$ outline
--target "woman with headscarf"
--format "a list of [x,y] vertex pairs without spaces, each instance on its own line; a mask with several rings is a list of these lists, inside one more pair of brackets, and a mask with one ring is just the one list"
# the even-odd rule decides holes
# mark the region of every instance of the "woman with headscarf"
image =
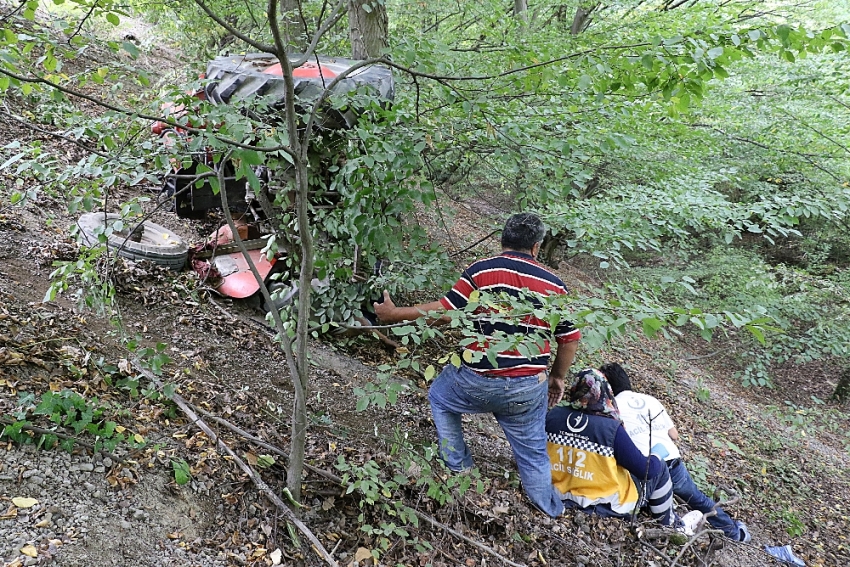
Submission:
[[620,421],[619,412],[610,385],[603,374],[594,369],[584,369],[577,375],[564,401],[548,413],[546,427],[553,483],[560,493],[567,507],[579,507],[603,516],[628,517],[636,508],[647,507],[650,512],[662,525],[671,526],[679,522],[673,508],[672,485],[667,467],[655,456],[645,457],[632,442]]

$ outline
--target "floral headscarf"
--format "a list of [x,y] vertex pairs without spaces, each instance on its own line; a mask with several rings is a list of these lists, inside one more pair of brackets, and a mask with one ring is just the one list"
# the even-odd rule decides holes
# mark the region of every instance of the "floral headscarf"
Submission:
[[583,412],[621,420],[619,411],[610,385],[603,374],[595,369],[587,368],[578,373],[569,391],[569,400],[568,405],[572,408]]

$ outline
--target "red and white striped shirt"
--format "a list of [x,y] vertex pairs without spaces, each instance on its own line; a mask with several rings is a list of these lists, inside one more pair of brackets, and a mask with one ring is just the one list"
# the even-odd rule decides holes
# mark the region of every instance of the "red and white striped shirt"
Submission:
[[[476,290],[494,295],[505,293],[513,298],[530,297],[534,307],[539,308],[542,304],[536,297],[566,294],[567,290],[562,280],[533,259],[531,255],[513,251],[507,251],[498,256],[477,261],[467,268],[453,287],[440,301],[446,311],[466,308],[471,293]],[[547,337],[540,347],[529,340],[530,358],[515,350],[497,353],[495,367],[485,355],[479,360],[467,364],[472,370],[491,376],[531,376],[546,370],[551,356],[551,348]],[[499,320],[486,318],[487,309],[481,307],[475,313],[480,315],[475,324],[478,332],[491,340],[500,331],[508,336],[520,333],[527,335],[550,332],[548,323],[532,315],[525,316],[518,322],[505,321],[503,316]],[[580,340],[581,334],[569,321],[560,321],[553,333],[558,344]],[[487,342],[470,344],[467,348],[472,351],[487,352]]]

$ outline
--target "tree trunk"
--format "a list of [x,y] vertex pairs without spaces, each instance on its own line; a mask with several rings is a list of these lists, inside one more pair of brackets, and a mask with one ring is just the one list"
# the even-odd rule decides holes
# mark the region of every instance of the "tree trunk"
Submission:
[[528,18],[527,13],[528,7],[527,0],[514,0],[514,9],[513,13],[516,18],[526,23]]
[[299,5],[297,0],[281,0],[281,20],[280,25],[281,31],[286,47],[287,53],[303,52],[307,45],[302,24],[299,13]]
[[598,3],[585,6],[579,5],[576,10],[570,30],[571,35],[577,35],[585,30],[589,24],[591,15],[599,5]]
[[293,377],[294,399],[290,448],[290,458],[287,474],[287,485],[296,501],[301,501],[301,482],[303,475],[307,428],[307,416],[306,401],[309,389],[309,358],[308,348],[309,334],[308,329],[311,310],[312,279],[314,268],[314,252],[312,234],[310,228],[309,207],[308,162],[304,151],[296,169],[296,187],[297,191],[296,204],[298,230],[301,241],[301,269],[299,281],[298,313],[294,352],[297,368],[297,375]]
[[833,394],[833,398],[839,401],[844,402],[850,399],[850,367],[842,373]]
[[385,3],[380,0],[350,0],[348,5],[349,31],[353,59],[366,59],[372,57],[379,57],[388,45],[388,18]]

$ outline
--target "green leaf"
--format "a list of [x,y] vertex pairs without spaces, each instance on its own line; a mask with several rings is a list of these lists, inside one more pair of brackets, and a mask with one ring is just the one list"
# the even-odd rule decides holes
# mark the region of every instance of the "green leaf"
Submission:
[[710,49],[707,53],[708,57],[711,59],[716,59],[721,56],[722,56],[724,52],[724,48],[721,46]]
[[361,412],[367,409],[369,405],[369,399],[367,396],[363,396],[358,398],[355,410],[357,412]]
[[114,26],[118,26],[120,24],[120,20],[119,17],[114,13],[110,12],[106,14],[106,20]]
[[191,479],[191,473],[189,465],[184,459],[171,461],[176,484],[181,485],[181,486],[187,484]]
[[261,455],[257,457],[257,466],[261,468],[268,468],[274,465],[276,461],[271,455]]
[[122,49],[125,51],[134,59],[138,58],[140,52],[134,42],[126,41],[122,43]]
[[651,338],[655,337],[658,331],[662,328],[663,324],[660,320],[652,317],[648,317],[641,320],[643,331],[645,335]]
[[163,393],[166,398],[171,399],[176,391],[176,384],[172,383],[166,383],[163,387]]
[[765,345],[765,338],[762,329],[756,326],[750,325],[746,325],[745,328],[757,339],[760,344]]

